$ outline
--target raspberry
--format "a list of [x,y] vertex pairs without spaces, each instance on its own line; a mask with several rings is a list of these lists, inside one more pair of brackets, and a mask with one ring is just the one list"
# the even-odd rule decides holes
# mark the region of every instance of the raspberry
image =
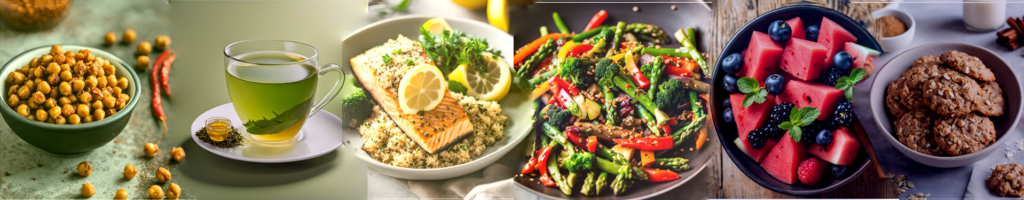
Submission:
[[800,163],[798,170],[798,179],[806,185],[816,185],[820,181],[825,170],[829,167],[829,163],[823,161],[815,157],[809,157]]
[[767,141],[768,134],[769,134],[765,127],[761,127],[756,129],[749,132],[747,140],[751,145],[752,148],[757,149],[762,149]]

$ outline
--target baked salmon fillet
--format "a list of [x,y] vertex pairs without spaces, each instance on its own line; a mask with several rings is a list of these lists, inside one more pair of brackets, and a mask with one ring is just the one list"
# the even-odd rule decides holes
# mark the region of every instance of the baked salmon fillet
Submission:
[[406,135],[418,144],[422,149],[431,154],[442,151],[472,133],[474,129],[467,114],[447,90],[443,99],[434,109],[420,113],[404,113],[398,104],[398,84],[405,72],[413,66],[423,63],[433,64],[419,45],[400,34],[397,39],[390,40],[383,45],[371,49],[355,57],[350,60],[353,72],[361,84],[374,98],[378,104]]

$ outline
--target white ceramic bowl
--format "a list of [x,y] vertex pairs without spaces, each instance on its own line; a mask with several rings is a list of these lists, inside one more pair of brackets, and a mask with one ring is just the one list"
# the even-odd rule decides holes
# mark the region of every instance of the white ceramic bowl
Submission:
[[[356,157],[366,162],[369,168],[380,173],[397,178],[416,180],[436,180],[453,178],[477,171],[493,163],[506,154],[523,140],[531,129],[533,122],[530,118],[534,110],[532,103],[527,96],[516,91],[510,91],[508,95],[499,103],[502,107],[502,113],[508,116],[504,133],[505,137],[494,145],[487,148],[482,155],[470,162],[450,167],[429,169],[416,169],[392,166],[377,161],[361,150],[357,150]],[[351,64],[347,61],[362,53],[366,50],[384,43],[400,34],[417,41],[420,26],[434,16],[403,16],[377,22],[356,31],[345,38],[342,44],[343,69],[351,75]],[[446,18],[453,29],[487,39],[490,46],[503,52],[501,56],[508,62],[514,53],[512,36],[488,24],[466,19]],[[362,138],[356,129],[346,129],[342,136],[352,143],[345,143],[351,148],[360,149],[362,142]]]
[[895,52],[907,48],[909,44],[913,41],[915,35],[916,23],[915,19],[908,13],[898,10],[895,8],[884,8],[873,12],[872,11],[873,19],[877,19],[884,16],[892,16],[906,24],[907,28],[907,31],[899,35],[891,37],[881,37],[880,44],[885,52]]

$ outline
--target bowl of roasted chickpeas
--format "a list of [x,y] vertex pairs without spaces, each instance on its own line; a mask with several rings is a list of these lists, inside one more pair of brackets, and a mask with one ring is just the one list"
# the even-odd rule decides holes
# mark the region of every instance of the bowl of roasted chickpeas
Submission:
[[0,95],[4,104],[0,109],[0,113],[7,124],[21,139],[47,152],[64,155],[85,153],[104,145],[120,134],[127,124],[140,96],[139,78],[132,66],[111,53],[95,48],[71,45],[54,45],[32,49],[16,56],[7,62],[0,70],[0,88],[4,89]]

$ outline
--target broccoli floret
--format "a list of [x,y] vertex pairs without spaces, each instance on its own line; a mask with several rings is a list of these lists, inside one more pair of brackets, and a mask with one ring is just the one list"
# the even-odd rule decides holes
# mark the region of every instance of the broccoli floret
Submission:
[[562,163],[564,168],[568,169],[572,173],[581,173],[592,168],[595,159],[594,154],[587,152],[578,152],[580,153],[575,153],[571,155]]
[[615,87],[613,79],[621,72],[621,67],[611,59],[606,58],[601,60],[596,64],[595,75],[599,78],[598,83],[602,86],[611,88]]
[[669,79],[669,80],[660,85],[660,89],[656,95],[654,100],[659,109],[666,112],[674,111],[678,109],[678,107],[687,101],[685,90],[685,87],[682,81],[674,79]]
[[564,127],[568,125],[573,114],[567,110],[564,110],[557,106],[553,105],[548,105],[547,111],[545,114],[547,118],[548,123],[555,127]]
[[371,96],[364,90],[361,89],[344,98],[343,103],[343,112],[342,117],[344,122],[351,127],[356,128],[363,121],[368,118],[369,118],[373,111],[374,102]]
[[586,67],[584,66],[583,61],[578,58],[574,57],[567,57],[564,61],[559,68],[559,72],[558,76],[564,80],[574,83],[575,87],[581,88],[586,87],[592,78],[588,76]]

